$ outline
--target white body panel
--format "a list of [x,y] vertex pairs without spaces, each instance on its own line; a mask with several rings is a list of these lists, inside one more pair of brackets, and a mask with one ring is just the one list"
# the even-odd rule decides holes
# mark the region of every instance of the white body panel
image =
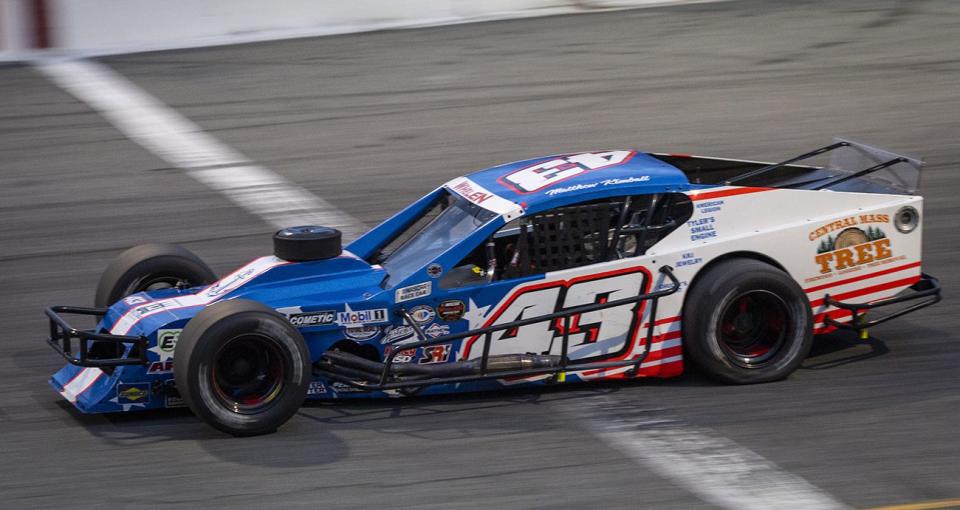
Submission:
[[[599,293],[609,293],[609,301],[638,294],[643,271],[651,276],[646,293],[671,284],[659,270],[662,266],[670,266],[681,283],[680,291],[659,300],[651,352],[641,368],[640,376],[677,376],[682,370],[682,318],[685,295],[700,273],[716,259],[733,254],[772,260],[789,274],[807,294],[814,314],[814,333],[830,331],[823,321],[825,313],[842,322],[850,321],[850,313],[823,304],[827,293],[843,302],[862,303],[893,296],[920,279],[922,215],[922,197],[915,196],[737,187],[732,186],[689,192],[694,208],[691,218],[641,256],[548,273],[544,279],[515,286],[497,305],[469,314],[471,329],[514,320],[552,313],[558,299],[564,308],[593,302]],[[617,307],[582,315],[578,322],[597,330],[589,344],[576,340],[590,333],[571,328],[570,357],[575,360],[608,355],[607,360],[634,358],[643,353],[650,310],[648,302],[637,308]],[[490,353],[547,352],[559,354],[559,341],[553,340],[547,322],[522,327],[493,343]],[[896,212],[907,204],[921,213],[921,225],[909,233],[900,233],[892,222]],[[583,379],[622,376],[627,367],[580,372]],[[480,357],[482,341],[464,342],[459,359]]]

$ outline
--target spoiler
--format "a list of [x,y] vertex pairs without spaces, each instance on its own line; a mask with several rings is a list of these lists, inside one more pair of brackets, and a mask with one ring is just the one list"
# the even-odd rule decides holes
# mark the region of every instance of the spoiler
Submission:
[[768,173],[823,154],[830,153],[829,163],[823,167],[817,167],[814,171],[799,178],[789,179],[777,184],[775,187],[820,190],[826,189],[838,191],[882,193],[915,195],[919,187],[920,173],[924,163],[921,159],[896,153],[844,138],[834,138],[834,143],[781,162],[764,166],[730,178],[723,184],[730,185]]

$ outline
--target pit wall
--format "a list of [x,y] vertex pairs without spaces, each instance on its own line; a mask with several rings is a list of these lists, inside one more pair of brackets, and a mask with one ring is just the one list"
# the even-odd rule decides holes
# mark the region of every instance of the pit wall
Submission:
[[276,0],[270,3],[258,0],[46,0],[0,0],[0,60],[25,60],[38,55],[61,54],[84,56],[226,44],[397,28],[452,24],[469,22],[687,3],[692,0],[401,0]]

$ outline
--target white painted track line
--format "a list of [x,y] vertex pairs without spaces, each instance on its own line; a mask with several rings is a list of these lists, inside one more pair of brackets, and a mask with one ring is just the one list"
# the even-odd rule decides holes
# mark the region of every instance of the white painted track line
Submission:
[[321,225],[341,229],[345,239],[354,239],[366,230],[362,223],[325,201],[279,175],[257,164],[205,132],[198,126],[105,65],[89,60],[48,60],[35,63],[37,69],[59,86],[99,113],[129,138],[203,184],[223,194],[236,204],[278,228],[300,225]]
[[643,409],[631,403],[619,402],[605,396],[572,400],[557,404],[562,411],[585,423],[593,434],[611,447],[650,471],[659,478],[668,480],[708,503],[723,508],[742,510],[795,509],[799,510],[842,509],[847,507],[800,477],[787,472],[758,454],[710,431],[688,425],[670,416],[661,409]]

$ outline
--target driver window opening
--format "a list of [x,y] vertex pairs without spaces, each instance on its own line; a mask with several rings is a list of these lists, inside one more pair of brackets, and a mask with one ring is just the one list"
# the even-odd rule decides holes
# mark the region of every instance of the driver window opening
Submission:
[[441,287],[450,288],[487,282],[523,277],[641,255],[687,220],[692,214],[693,207],[688,196],[681,193],[667,193],[603,199],[554,209],[533,216],[520,218],[507,224],[474,250],[456,266],[461,276],[453,281],[441,282]]

